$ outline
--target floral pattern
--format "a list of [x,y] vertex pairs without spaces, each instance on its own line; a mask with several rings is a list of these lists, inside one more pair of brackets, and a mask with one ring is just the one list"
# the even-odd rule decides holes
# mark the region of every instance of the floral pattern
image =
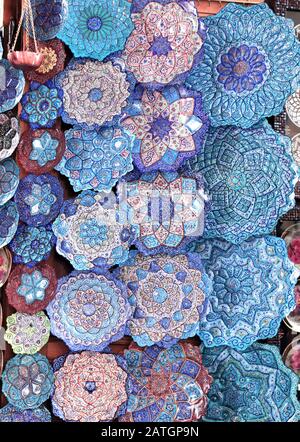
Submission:
[[56,129],[40,129],[35,131],[29,130],[22,134],[19,146],[17,152],[17,161],[27,173],[34,173],[38,175],[44,173],[51,171],[61,160],[65,149],[65,139],[63,131]]
[[300,408],[296,395],[299,378],[292,371],[285,367],[278,349],[274,346],[256,343],[244,351],[237,351],[229,347],[211,348],[203,348],[203,362],[214,379],[213,383],[208,394],[209,398],[207,412],[204,421],[232,422],[299,422]]
[[57,281],[54,268],[45,263],[41,263],[32,268],[25,265],[16,265],[9,277],[8,283],[6,287],[6,294],[9,304],[15,308],[19,312],[30,314],[34,314],[44,309],[53,298],[55,296]]
[[97,0],[69,0],[69,12],[63,28],[57,36],[69,46],[75,57],[88,57],[97,59],[101,61],[110,54],[123,49],[127,38],[133,30],[133,25],[130,16],[131,3],[126,0]]
[[[59,254],[67,258],[76,270],[89,270],[98,267],[104,266],[108,267],[125,262],[128,257],[129,248],[135,236],[135,230],[126,222],[119,221],[119,211],[113,194],[111,197],[114,201],[102,194],[91,191],[84,191],[74,199],[65,202],[59,216],[53,223],[53,231],[57,238],[56,248]],[[88,231],[92,224],[92,230]]]
[[288,260],[285,244],[282,239],[270,236],[266,236],[247,240],[239,245],[234,245],[222,240],[197,241],[187,247],[193,252],[199,253],[206,271],[212,280],[213,290],[208,297],[209,307],[205,320],[200,323],[199,335],[205,346],[211,347],[223,345],[230,346],[238,350],[244,350],[256,340],[270,338],[277,334],[280,324],[284,317],[295,308],[294,287],[300,272]]
[[0,207],[0,248],[6,246],[13,238],[17,230],[19,219],[19,215],[17,207],[15,203],[9,200],[4,206]]
[[10,249],[13,253],[13,262],[16,264],[26,264],[31,267],[39,262],[47,259],[55,242],[55,238],[51,230],[48,226],[33,227],[33,226],[20,225],[17,230],[17,232],[13,240],[9,245]]
[[51,422],[51,414],[44,406],[31,410],[21,410],[9,404],[0,409],[0,422]]
[[282,111],[287,98],[297,87],[299,59],[299,43],[296,38],[292,27],[285,18],[276,16],[266,4],[262,4],[249,8],[233,4],[229,4],[219,14],[205,19],[205,24],[208,30],[204,46],[204,57],[202,63],[195,66],[187,78],[186,85],[202,93],[205,113],[207,113],[213,126],[232,125],[248,128],[263,118],[278,114]]
[[117,271],[121,280],[126,283],[128,289],[129,301],[134,311],[134,316],[129,325],[130,334],[140,347],[157,344],[168,348],[180,339],[185,339],[197,335],[200,319],[204,319],[206,313],[207,297],[211,290],[211,282],[203,270],[201,263],[197,255],[192,254],[171,256],[165,255],[158,255],[154,257],[147,257],[132,251],[129,260]]
[[123,54],[127,69],[134,74],[137,81],[153,88],[161,87],[170,84],[182,82],[193,65],[199,63],[202,58],[202,47],[205,36],[204,25],[198,17],[193,2],[176,2],[172,0],[144,1],[134,0],[132,18],[134,25],[134,29],[127,41]]
[[[45,43],[39,42],[39,51],[43,56],[43,60],[41,65],[37,69],[29,71],[25,73],[26,79],[29,81],[35,81],[40,83],[44,83],[51,79],[60,72],[63,71],[66,57],[66,52],[65,52],[63,43],[57,39],[53,39]],[[34,50],[34,44],[32,39],[30,43],[30,48]]]
[[[68,13],[68,0],[31,0],[31,7],[32,5],[34,23],[36,36],[38,40],[46,41],[52,39],[57,36],[57,35],[63,26],[65,20]],[[29,34],[33,37],[32,31],[30,26],[29,30]]]
[[56,168],[61,173],[68,177],[75,191],[87,190],[91,189],[97,191],[110,191],[120,178],[133,169],[131,153],[134,145],[135,137],[131,135],[121,128],[122,127],[103,127],[98,130],[86,130],[79,127],[69,130],[65,133],[66,139],[66,149],[62,159]]
[[21,275],[21,283],[17,290],[18,295],[23,296],[25,299],[26,304],[30,305],[37,301],[43,301],[45,297],[45,291],[49,285],[49,280],[43,277],[42,273],[38,270],[34,270],[31,274],[25,273]]
[[41,84],[37,82],[30,82],[30,91],[25,94],[22,99],[22,111],[20,117],[22,120],[28,122],[32,129],[45,128],[50,128],[54,126],[56,120],[61,116],[63,103],[62,98],[62,91],[55,86],[51,79],[44,84]]
[[127,398],[125,386],[127,376],[124,370],[118,366],[114,355],[86,351],[79,354],[71,354],[66,357],[65,361],[59,361],[55,370],[54,393],[52,399],[53,412],[62,419],[68,421],[90,422],[109,421],[113,420],[120,406],[125,402]]
[[7,317],[7,328],[4,337],[5,341],[9,343],[16,354],[35,354],[48,342],[50,334],[50,322],[46,315],[42,312],[39,312],[34,315],[27,314],[19,312]]
[[17,407],[22,410],[29,409],[33,409],[37,408],[50,397],[53,387],[54,376],[53,375],[53,371],[46,357],[40,354],[36,354],[34,355],[17,355],[8,361],[2,376],[2,390],[8,401],[12,405]]
[[205,239],[219,237],[236,244],[254,235],[261,235],[270,233],[275,228],[278,218],[294,206],[294,187],[297,181],[296,167],[292,159],[290,139],[275,132],[266,121],[263,121],[249,129],[244,129],[233,127],[210,128],[203,151],[194,159],[188,161],[184,169],[195,173],[200,172],[203,176],[207,191],[211,199],[211,210],[207,216],[204,234]]
[[176,172],[170,173],[153,172],[141,175],[137,174],[128,177],[128,182],[124,181],[119,184],[118,189],[120,208],[120,215],[123,223],[127,220],[136,230],[136,237],[135,244],[142,253],[149,254],[162,253],[174,250],[180,251],[186,243],[190,242],[194,236],[201,236],[203,232],[207,198],[203,190],[203,182],[200,176],[195,177],[188,174],[180,175]]
[[[137,137],[137,141],[134,146],[133,156],[136,166],[142,171],[148,171],[155,170],[166,171],[175,170],[188,158],[192,157],[199,152],[203,144],[205,135],[208,128],[208,120],[206,116],[202,111],[202,105],[200,96],[191,93],[187,93],[184,88],[167,87],[161,92],[156,91],[152,92],[146,89],[140,88],[140,92],[135,94],[135,106],[133,107],[131,115],[122,121],[122,125]],[[140,110],[137,113],[137,103]]]
[[24,90],[25,84],[25,80],[24,75],[22,71],[15,68],[5,59],[1,59],[0,62],[1,86],[0,91],[0,113],[2,113],[12,109],[19,103],[22,97]]
[[10,112],[7,114],[0,114],[0,162],[6,158],[10,157],[13,153],[18,145],[20,138],[20,127],[18,119]]
[[0,162],[0,206],[2,206],[13,197],[16,191],[19,184],[19,169],[15,161],[11,158],[8,158]]
[[63,339],[72,351],[88,350],[97,351],[103,351],[109,343],[119,340],[124,336],[128,319],[131,315],[131,309],[127,299],[127,293],[123,284],[106,272],[96,272],[82,273],[74,271],[68,276],[60,280],[55,298],[47,307],[47,312],[51,320],[51,333],[62,339]]
[[56,77],[56,83],[63,93],[63,111],[62,115],[63,121],[69,124],[78,125],[89,129],[94,128],[98,128],[103,125],[116,125],[121,115],[126,109],[129,104],[129,98],[134,86],[134,81],[125,73],[121,63],[118,60],[105,62],[95,61],[88,59],[72,59],[64,71]]
[[21,180],[17,191],[15,195],[15,200],[19,210],[21,220],[27,224],[37,226],[42,225],[46,225],[52,221],[58,215],[63,202],[63,190],[58,179],[50,174],[40,175],[41,176],[32,175],[28,175]]
[[127,364],[128,377],[127,384],[128,401],[127,406],[127,413],[118,420],[125,422],[186,422],[197,421],[205,414],[207,406],[207,395],[212,379],[208,372],[202,364],[202,357],[198,347],[183,342],[166,349],[156,346],[149,347],[144,350],[134,345],[130,346],[129,350],[125,350],[125,356]]

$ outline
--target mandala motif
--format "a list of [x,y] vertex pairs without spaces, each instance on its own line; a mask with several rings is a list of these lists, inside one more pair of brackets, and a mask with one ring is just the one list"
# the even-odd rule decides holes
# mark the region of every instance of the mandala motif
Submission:
[[[57,35],[62,28],[65,20],[68,14],[68,0],[31,0],[31,4],[33,12],[34,26],[37,39],[44,41],[52,39],[57,36]],[[33,37],[31,25],[28,30],[31,37]],[[26,19],[24,22],[26,27]]]
[[19,215],[17,207],[15,203],[9,200],[4,206],[0,207],[0,248],[6,246],[13,238],[17,230],[19,219]]
[[209,308],[205,320],[200,323],[200,330],[199,334],[205,346],[210,347],[214,346],[227,345],[242,351],[256,340],[270,338],[277,334],[281,321],[295,307],[294,288],[300,272],[288,260],[285,244],[282,239],[270,236],[247,240],[239,245],[234,245],[222,240],[215,240],[197,241],[188,246],[189,250],[200,254],[205,270],[212,280],[213,290],[208,296]]
[[127,386],[128,399],[127,408],[127,413],[118,420],[125,422],[183,422],[196,421],[204,415],[207,407],[207,395],[212,379],[202,364],[202,358],[199,348],[183,341],[167,349],[156,346],[149,347],[143,350],[135,345],[131,345],[129,350],[125,350],[125,355],[128,373]]
[[19,146],[17,152],[17,161],[27,173],[34,173],[38,175],[51,171],[61,160],[65,149],[65,139],[63,131],[56,129],[40,129],[35,131],[29,130],[22,134]]
[[192,254],[170,256],[166,255],[158,255],[154,257],[147,257],[132,250],[129,260],[117,272],[121,280],[127,284],[129,300],[134,312],[134,316],[129,325],[130,334],[140,347],[156,344],[166,347],[170,347],[180,339],[186,339],[197,334],[199,327],[199,320],[206,316],[207,297],[211,290],[211,282],[203,270],[199,256]]
[[[59,39],[55,39],[44,43],[39,42],[39,51],[43,56],[43,60],[41,66],[35,70],[31,70],[25,73],[26,79],[29,81],[35,81],[40,83],[44,83],[51,79],[60,72],[63,71],[66,57],[66,52],[65,52],[63,43]],[[30,47],[33,51],[34,48],[34,44],[32,40],[30,43]]]
[[261,235],[270,233],[275,228],[278,218],[294,206],[294,187],[296,183],[296,168],[291,155],[291,144],[290,139],[275,132],[265,120],[250,129],[244,129],[233,127],[210,128],[206,140],[205,147],[195,160],[188,161],[184,168],[194,173],[199,172],[204,176],[205,188],[211,197],[211,210],[208,214],[205,225],[204,237],[209,238],[219,237],[236,244],[254,235]]
[[248,8],[239,5],[229,4],[216,15],[206,18],[205,23],[208,29],[204,47],[204,57],[202,63],[195,66],[187,78],[186,85],[202,93],[203,98],[204,110],[208,115],[213,126],[232,125],[248,128],[263,118],[280,113],[283,109],[286,99],[297,87],[297,80],[299,61],[299,43],[295,37],[293,29],[285,18],[276,16],[265,3]]
[[131,309],[127,299],[127,292],[125,286],[119,281],[106,272],[96,272],[82,273],[74,271],[68,276],[61,279],[59,283],[55,298],[47,307],[47,312],[51,320],[51,332],[66,343],[72,351],[88,350],[97,351],[103,351],[109,344],[122,338],[125,333],[127,322],[131,315]]
[[35,354],[48,342],[50,334],[50,322],[46,315],[42,312],[39,312],[34,315],[19,312],[7,317],[7,328],[4,337],[5,341],[11,345],[14,353],[19,354]]
[[55,371],[54,392],[52,399],[53,412],[63,420],[70,421],[90,422],[109,421],[113,420],[120,406],[127,400],[127,396],[125,387],[127,375],[117,363],[114,355],[95,352],[85,352],[68,355],[64,362],[57,364],[59,370]]
[[122,121],[122,125],[136,136],[137,140],[134,146],[133,156],[136,166],[142,171],[149,171],[154,170],[167,171],[176,170],[186,159],[194,156],[201,149],[209,123],[207,117],[202,111],[201,96],[186,92],[185,88],[166,87],[162,92],[154,91],[154,92],[141,88],[135,94],[135,103],[129,116]]
[[2,376],[2,390],[8,401],[12,405],[22,410],[29,409],[33,409],[37,408],[50,397],[53,387],[54,376],[53,375],[53,371],[46,357],[38,353],[34,355],[17,355],[8,361]]
[[57,119],[61,116],[63,103],[62,98],[62,91],[55,86],[53,82],[50,80],[43,84],[36,82],[30,82],[30,91],[25,94],[22,99],[22,111],[20,117],[22,120],[28,122],[32,129],[45,128],[49,128],[53,127]]
[[121,63],[116,60],[113,62],[109,61],[105,62],[95,61],[88,59],[73,59],[64,71],[56,77],[56,83],[63,93],[63,111],[62,115],[63,121],[69,124],[78,125],[89,129],[99,127],[103,125],[116,125],[121,115],[129,104],[129,98],[134,86],[134,81],[125,73]]
[[237,351],[229,347],[211,348],[203,348],[203,362],[214,380],[209,392],[209,397],[207,413],[204,420],[208,421],[235,422],[298,422],[300,414],[300,407],[296,395],[299,378],[290,370],[284,366],[278,349],[274,346],[256,343],[244,351]]
[[142,253],[149,254],[162,253],[174,250],[180,251],[186,243],[190,242],[195,236],[201,236],[204,228],[205,211],[207,198],[203,190],[202,178],[186,174],[181,176],[176,172],[154,172],[141,175],[133,174],[128,182],[123,181],[119,185],[118,190],[120,205],[120,214],[123,223],[128,222],[136,229],[136,237],[135,244]]
[[66,139],[66,150],[60,163],[56,168],[59,172],[68,177],[75,191],[87,190],[92,189],[96,191],[110,191],[120,178],[125,175],[133,169],[131,152],[133,148],[135,137],[129,134],[120,127],[103,127],[98,130],[87,130],[78,127],[69,130],[65,133]]
[[49,226],[44,227],[44,226],[37,227],[22,225],[20,225],[13,240],[9,245],[10,249],[13,253],[13,262],[16,264],[26,264],[31,267],[41,261],[45,260],[49,257],[52,247],[55,243],[55,238]]
[[37,226],[49,224],[58,215],[63,202],[63,189],[59,181],[55,176],[49,174],[39,175],[28,175],[21,180],[15,196],[15,201],[18,207],[20,215],[20,218],[25,224]]
[[51,422],[51,413],[44,406],[31,410],[22,410],[15,407],[9,404],[0,409],[0,422]]
[[80,270],[89,270],[94,268],[104,266],[108,267],[125,262],[127,260],[130,246],[135,237],[135,231],[130,225],[119,221],[119,212],[115,201],[110,201],[108,197],[100,193],[96,193],[92,191],[84,191],[74,199],[65,202],[63,206],[60,214],[54,222],[52,227],[57,239],[56,247],[57,252],[69,260],[75,269]]
[[15,308],[19,312],[30,314],[34,314],[45,309],[49,302],[54,298],[56,290],[57,282],[56,275],[54,269],[47,264],[41,263],[32,268],[24,265],[16,265],[9,277],[8,283],[6,287],[6,294],[9,304]]
[[22,71],[15,68],[5,59],[0,59],[0,76],[1,80],[0,95],[0,113],[2,113],[12,109],[19,103],[22,97],[25,85],[25,80],[24,75]]
[[0,114],[0,162],[6,158],[10,157],[13,153],[18,145],[20,138],[20,127],[18,119],[11,113],[6,114]]
[[137,81],[153,88],[163,87],[168,84],[178,84],[186,78],[187,73],[193,66],[201,61],[203,53],[201,49],[205,36],[204,25],[198,17],[193,2],[184,1],[178,2],[170,0],[147,1],[133,0],[132,18],[134,29],[127,41],[123,54],[127,69],[134,74]]
[[19,169],[17,165],[13,159],[8,158],[0,162],[0,206],[2,206],[13,197],[17,189],[19,182]]
[[127,38],[133,30],[133,25],[130,16],[131,3],[126,0],[117,0],[113,1],[109,0],[68,0],[69,10],[67,18],[61,31],[59,32],[58,37],[66,43],[72,51],[75,57],[87,57],[102,60],[110,54],[123,49]]

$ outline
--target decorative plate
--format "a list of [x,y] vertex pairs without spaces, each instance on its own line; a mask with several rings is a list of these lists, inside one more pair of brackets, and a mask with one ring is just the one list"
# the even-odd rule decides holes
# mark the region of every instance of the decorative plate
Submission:
[[36,422],[51,422],[51,414],[46,407],[42,406],[38,408],[31,410],[22,410],[15,407],[9,404],[0,409],[0,422],[31,422],[29,423]]
[[1,78],[0,97],[0,113],[2,113],[12,109],[19,103],[22,97],[25,85],[25,80],[24,75],[22,71],[15,68],[5,59],[0,59],[0,74]]
[[32,268],[24,265],[16,265],[9,277],[8,283],[6,287],[6,294],[9,304],[19,312],[30,314],[34,314],[45,309],[48,304],[54,297],[56,292],[57,280],[54,268],[45,263],[41,263]]
[[48,80],[44,85],[37,82],[31,82],[29,92],[25,93],[21,101],[22,107],[22,111],[20,117],[22,120],[28,122],[32,129],[47,128],[53,127],[57,119],[61,116],[63,103],[62,98],[62,91],[55,86],[52,80]]
[[12,264],[12,257],[10,252],[7,248],[3,247],[4,248],[0,248],[0,288],[3,287],[7,280],[11,270]]
[[299,174],[300,160],[300,133],[299,133],[292,137],[292,154],[294,161],[298,167],[298,172]]
[[69,46],[75,57],[87,57],[102,60],[110,54],[123,49],[127,38],[133,30],[133,26],[130,15],[131,2],[124,0],[116,0],[112,2],[111,0],[68,0],[69,11],[63,27],[57,36]]
[[300,272],[289,262],[285,245],[282,239],[271,236],[248,239],[239,245],[234,245],[222,240],[216,240],[196,241],[187,248],[200,254],[205,270],[212,280],[213,289],[208,298],[210,306],[205,321],[201,322],[199,335],[205,346],[211,347],[223,345],[227,345],[242,351],[256,340],[274,337],[277,333],[282,320],[295,307],[294,288]]
[[294,124],[298,127],[300,127],[300,89],[299,89],[291,95],[288,99],[285,106],[286,107],[286,111],[288,116],[292,122]]
[[55,243],[55,238],[51,230],[50,226],[42,226],[36,227],[24,225],[20,225],[13,240],[9,245],[10,250],[13,252],[13,262],[16,264],[26,264],[30,267],[32,267],[39,262],[45,260],[49,257],[52,248]]
[[290,312],[284,320],[285,325],[290,328],[293,332],[298,333],[300,332],[300,284],[298,283],[295,287],[294,291],[295,297],[295,301],[296,305],[295,309]]
[[288,255],[289,259],[293,262],[298,269],[300,269],[300,223],[290,225],[288,228],[287,227],[281,235],[285,242],[288,250]]
[[56,83],[63,93],[63,110],[62,117],[63,121],[69,124],[82,126],[89,129],[99,127],[103,125],[113,125],[117,124],[121,114],[125,112],[130,102],[129,98],[135,84],[131,77],[125,73],[123,64],[119,60],[105,62],[95,61],[88,59],[72,59],[64,71],[56,77]]
[[209,194],[211,199],[211,209],[207,216],[204,234],[205,239],[219,237],[236,244],[240,243],[250,237],[270,233],[275,227],[279,218],[295,205],[294,188],[297,181],[296,167],[293,161],[291,153],[291,143],[289,138],[275,132],[265,120],[250,129],[243,129],[231,126],[230,127],[210,128],[203,151],[194,159],[188,161],[184,169],[194,173],[199,172],[203,175],[206,190]]
[[5,341],[11,345],[14,353],[19,354],[35,354],[48,342],[50,335],[50,322],[48,318],[43,312],[39,312],[33,315],[18,312],[7,317],[6,322],[6,331],[4,337]]
[[205,28],[202,21],[198,17],[193,1],[160,0],[156,1],[146,0],[133,0],[132,17],[134,29],[127,41],[123,54],[127,69],[132,72],[139,83],[144,83],[151,88],[163,87],[168,84],[179,84],[183,82],[189,70],[200,62],[203,56],[203,42],[205,38]]
[[54,393],[52,397],[53,413],[65,421],[95,422],[104,421],[112,421],[117,413],[119,407],[127,400],[127,396],[125,386],[127,376],[125,372],[117,363],[115,356],[110,354],[103,354],[96,352],[84,352],[68,355],[63,363],[63,359],[59,361],[63,365],[53,363],[57,370],[54,374],[55,378],[54,389]]
[[91,191],[84,191],[75,198],[65,202],[63,206],[60,214],[53,224],[53,231],[57,238],[56,248],[58,253],[68,259],[76,270],[89,270],[98,267],[105,266],[110,267],[127,261],[130,246],[135,237],[135,230],[128,224],[120,222],[118,218],[119,215],[117,206],[114,195],[106,196],[102,194]]
[[0,162],[0,206],[2,206],[13,197],[17,189],[19,182],[19,168],[15,162],[12,158],[8,158]]
[[19,121],[12,113],[8,112],[7,114],[0,114],[0,162],[6,158],[10,157],[13,153],[18,145],[20,138],[20,128]]
[[[34,70],[28,71],[25,74],[27,81],[35,81],[40,83],[44,83],[51,79],[60,72],[63,71],[66,57],[66,54],[63,43],[59,39],[54,39],[45,43],[39,42],[39,52],[43,55],[43,59],[42,63],[40,67]],[[32,39],[30,43],[30,48],[34,50],[34,44]]]
[[17,150],[17,161],[27,173],[34,173],[38,175],[51,171],[60,161],[65,150],[65,141],[64,132],[59,129],[40,129],[35,131],[28,130],[22,134],[19,146]]
[[296,396],[297,392],[298,377],[290,370],[284,366],[278,349],[274,346],[256,343],[244,351],[237,351],[229,347],[203,348],[203,362],[214,379],[213,383],[208,394],[209,399],[207,412],[204,421],[232,422],[297,422],[300,414],[300,406]]
[[122,127],[103,127],[98,130],[88,130],[77,127],[65,132],[66,142],[66,150],[60,163],[56,168],[59,172],[68,177],[71,184],[76,192],[91,189],[97,191],[110,191],[120,178],[125,175],[133,169],[131,152],[133,148],[135,137],[126,132]]
[[125,333],[127,323],[131,315],[131,309],[127,297],[126,287],[109,273],[101,271],[84,273],[75,271],[69,275],[59,280],[55,298],[50,303],[47,308],[47,312],[51,322],[51,330],[52,334],[63,340],[72,351],[90,350],[95,351],[103,351],[111,342],[115,342],[123,337]]
[[176,172],[154,172],[141,175],[133,174],[127,178],[129,182],[121,181],[118,187],[118,192],[120,204],[120,215],[123,222],[128,221],[136,230],[136,236],[135,244],[141,252],[147,254],[164,253],[173,250],[179,251],[196,236],[201,236],[203,232],[207,198],[203,189],[203,181],[201,175],[193,176],[186,174],[180,175]]
[[199,152],[203,145],[205,136],[209,125],[208,119],[202,110],[201,95],[186,91],[183,87],[165,87],[162,92],[156,91],[152,92],[146,89],[138,88],[135,94],[135,103],[128,115],[121,124],[137,137],[133,153],[135,165],[143,172],[155,170],[166,171],[176,170],[187,158],[191,158]]
[[36,226],[45,225],[49,224],[52,220],[58,216],[61,207],[63,203],[64,195],[63,189],[59,181],[55,176],[49,174],[39,175],[28,175],[20,181],[20,183],[14,198],[19,210],[21,220],[26,224]]
[[185,342],[181,342],[167,349],[156,346],[149,347],[144,350],[133,344],[125,352],[128,373],[127,388],[128,398],[127,413],[118,420],[128,422],[189,422],[196,421],[204,415],[207,407],[207,395],[212,379],[208,372],[202,364],[202,358],[199,348]]
[[10,404],[23,410],[28,409],[33,409],[37,408],[50,397],[53,387],[54,378],[52,368],[49,363],[47,358],[38,353],[34,355],[17,355],[8,361],[2,376],[2,390],[7,399]]
[[282,358],[286,366],[298,375],[298,379],[299,379],[300,373],[300,342],[299,337],[296,337],[286,348],[283,353]]
[[8,201],[4,206],[0,207],[0,248],[6,246],[13,238],[17,230],[19,219],[19,215],[18,211],[17,206],[14,202]]
[[[57,35],[63,26],[65,20],[68,13],[68,0],[31,0],[36,37],[39,41],[40,40],[44,41],[52,39],[57,36]],[[31,37],[33,37],[32,30],[29,26],[29,33]],[[26,27],[26,19],[24,23]]]
[[145,256],[132,250],[128,261],[116,271],[121,280],[127,285],[130,304],[134,312],[134,316],[129,325],[130,334],[140,347],[157,344],[168,348],[180,339],[186,339],[197,334],[199,327],[199,321],[205,317],[207,305],[207,298],[211,290],[211,283],[204,271],[199,257],[194,254],[176,255],[172,256],[166,255],[158,255],[154,257]]
[[204,110],[208,115],[213,126],[234,125],[249,128],[263,118],[279,114],[283,109],[287,98],[297,87],[297,80],[300,53],[299,48],[299,43],[295,36],[291,22],[282,17],[278,17],[266,4],[260,4],[249,8],[233,4],[229,4],[216,15],[206,18],[204,22],[208,30],[204,46],[204,57],[202,63],[195,66],[185,82],[187,86],[202,93],[203,97]]

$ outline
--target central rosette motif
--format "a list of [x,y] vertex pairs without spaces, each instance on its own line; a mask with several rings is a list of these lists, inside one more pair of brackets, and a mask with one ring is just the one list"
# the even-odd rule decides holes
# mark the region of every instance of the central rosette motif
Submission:
[[252,91],[253,89],[264,81],[267,70],[267,63],[265,55],[255,46],[249,46],[245,44],[238,47],[233,47],[229,49],[227,53],[223,54],[220,59],[220,62],[217,66],[217,72],[219,73],[218,80],[224,87],[228,91],[233,91],[237,93],[241,93],[245,91]]

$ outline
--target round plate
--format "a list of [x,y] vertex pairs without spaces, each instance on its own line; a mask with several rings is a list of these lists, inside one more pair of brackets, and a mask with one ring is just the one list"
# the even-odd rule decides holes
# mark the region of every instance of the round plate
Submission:
[[59,280],[55,298],[51,301],[47,307],[47,313],[51,321],[51,330],[52,334],[63,340],[72,351],[90,350],[95,351],[102,351],[112,342],[120,340],[125,334],[127,323],[132,313],[127,297],[126,287],[109,273],[98,270],[94,272],[73,272],[69,275]]
[[16,203],[12,201],[8,201],[4,206],[0,207],[0,246],[1,248],[5,246],[10,243],[14,236],[17,230],[19,219],[19,214]]
[[15,68],[5,59],[1,59],[0,62],[1,84],[0,93],[0,113],[2,113],[12,109],[18,104],[22,97],[24,90],[25,84],[25,80],[24,75],[22,71]]
[[[66,57],[66,52],[65,52],[63,43],[57,39],[53,39],[45,43],[39,42],[39,52],[44,56],[41,66],[37,69],[25,72],[26,79],[29,81],[36,81],[40,83],[44,83],[56,76],[59,72],[63,71]],[[31,39],[30,46],[31,50],[34,50],[34,45]]]
[[285,229],[281,236],[284,240],[286,244],[288,252],[289,259],[293,262],[298,269],[300,269],[300,223],[297,223],[292,225]]
[[22,134],[20,142],[17,151],[17,161],[27,173],[33,173],[37,175],[51,171],[61,160],[65,147],[65,141],[64,132],[59,129],[40,129],[34,131],[28,130]]
[[10,158],[8,158],[0,162],[0,206],[2,206],[13,197],[16,191],[19,184],[19,169],[15,161]]
[[300,127],[300,89],[293,94],[289,97],[286,103],[286,109],[288,116],[292,122],[293,123],[298,127]]
[[299,335],[297,338],[286,347],[283,353],[282,358],[286,366],[294,372],[300,377],[300,340]]
[[0,159],[1,161],[6,158],[10,157],[15,150],[18,145],[20,138],[20,128],[19,121],[13,114],[10,113],[6,114],[0,114]]

